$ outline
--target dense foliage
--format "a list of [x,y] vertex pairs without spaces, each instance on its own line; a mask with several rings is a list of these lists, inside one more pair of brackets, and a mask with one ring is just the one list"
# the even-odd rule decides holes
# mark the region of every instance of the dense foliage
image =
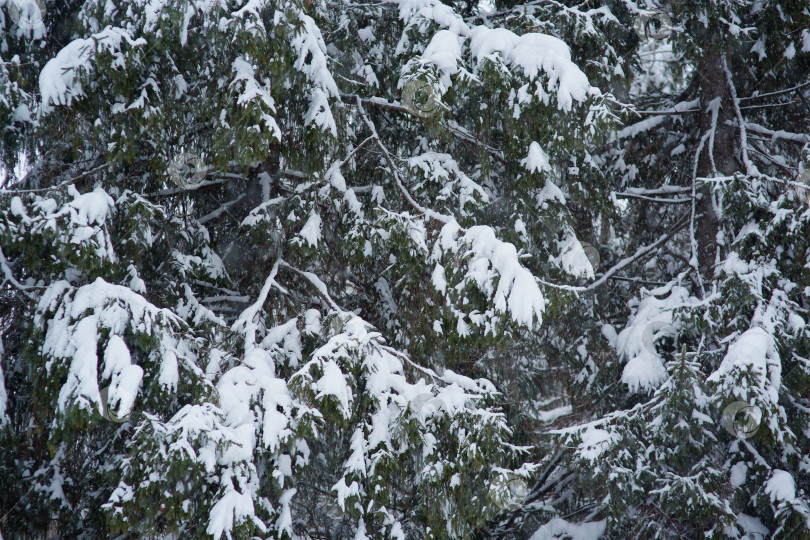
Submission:
[[788,0],[529,2],[294,0],[0,0],[0,99],[2,175],[0,241],[0,531],[8,537],[125,538],[721,538],[804,537],[810,535],[810,302],[810,6]]

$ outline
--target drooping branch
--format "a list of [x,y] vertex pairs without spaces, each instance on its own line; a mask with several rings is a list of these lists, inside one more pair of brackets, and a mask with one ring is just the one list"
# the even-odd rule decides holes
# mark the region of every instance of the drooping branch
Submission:
[[290,270],[304,277],[309,283],[313,285],[319,294],[328,305],[337,312],[345,312],[332,298],[329,294],[326,286],[321,279],[314,274],[313,273],[301,270],[280,259],[277,264],[282,267]]
[[255,335],[258,325],[256,318],[266,301],[270,291],[274,286],[286,294],[286,289],[276,282],[275,278],[278,272],[279,267],[282,261],[278,259],[273,266],[261,290],[257,299],[254,303],[244,310],[237,320],[232,326],[232,330],[237,331],[244,330],[245,338],[245,351],[247,355],[255,346]]
[[234,205],[241,201],[246,195],[245,193],[241,193],[237,198],[223,204],[218,208],[214,210],[208,214],[198,219],[197,222],[202,225],[219,217]]
[[771,137],[772,140],[780,139],[795,142],[802,144],[810,143],[810,134],[803,134],[790,132],[782,130],[771,130],[754,122],[746,122],[745,127],[750,131]]
[[691,198],[661,198],[649,197],[641,195],[637,195],[625,193],[616,193],[616,198],[633,199],[637,199],[662,204],[683,204],[691,202]]
[[[30,288],[22,284],[15,278],[1,247],[0,248],[0,267],[5,277],[3,283],[8,282],[29,298],[34,298],[28,290]],[[1,282],[0,286],[2,286]]]
[[765,98],[792,92],[806,87],[810,86],[810,82],[808,82],[786,89],[772,92],[739,98],[739,101],[743,101],[754,100]]
[[628,195],[645,196],[670,195],[679,194],[683,194],[691,192],[691,187],[668,185],[664,185],[658,188],[649,189],[643,188],[628,188],[623,192],[616,193],[617,196],[624,194]]

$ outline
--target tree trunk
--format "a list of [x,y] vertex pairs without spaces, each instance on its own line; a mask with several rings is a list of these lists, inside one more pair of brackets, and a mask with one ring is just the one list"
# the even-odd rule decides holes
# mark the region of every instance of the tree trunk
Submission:
[[[723,66],[721,53],[712,50],[701,62],[696,75],[698,79],[701,110],[699,124],[701,137],[708,135],[698,158],[697,177],[708,177],[730,175],[739,170],[739,164],[734,155],[735,128],[731,124],[735,117],[732,99]],[[704,185],[698,191],[696,237],[698,244],[698,263],[702,274],[706,277],[712,276],[717,253],[718,220],[711,201],[711,185]],[[716,125],[714,119],[714,100],[719,100]],[[714,136],[711,135],[714,125]]]

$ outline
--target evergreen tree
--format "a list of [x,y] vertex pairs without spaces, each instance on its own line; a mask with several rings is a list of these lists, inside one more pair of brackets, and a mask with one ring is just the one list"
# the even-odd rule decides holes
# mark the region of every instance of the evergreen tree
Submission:
[[810,303],[810,6],[787,0],[464,1],[242,0],[0,0],[0,185],[0,531],[8,537],[237,538],[799,538],[810,537]]
[[3,384],[0,530],[14,536],[238,538],[470,538],[503,508],[513,508],[534,465],[510,427],[508,399],[485,377],[505,373],[497,361],[535,339],[538,326],[567,298],[564,283],[593,277],[593,266],[571,223],[577,206],[606,204],[587,148],[612,121],[611,98],[590,84],[563,41],[518,21],[480,21],[472,11],[430,0],[400,4],[288,0],[103,1],[26,3],[45,16],[35,32],[16,20],[4,20],[2,113],[7,121],[2,153],[9,172],[23,155],[31,167],[1,194]]
[[[540,458],[544,481],[535,491],[536,506],[583,521],[604,519],[605,537],[661,537],[802,538],[810,534],[807,473],[808,447],[807,279],[807,204],[804,153],[808,149],[810,48],[810,9],[802,2],[630,2],[615,10],[616,26],[640,25],[640,38],[622,75],[612,80],[616,94],[635,106],[596,159],[610,177],[615,195],[626,199],[620,221],[609,228],[612,240],[602,245],[604,277],[617,270],[603,289],[583,302],[601,323],[568,366],[582,383],[570,399],[575,420],[548,441],[546,457]],[[706,399],[665,397],[682,384],[683,368],[674,357],[673,340],[685,349],[690,378],[706,382]],[[685,463],[677,456],[692,447]]]
[[588,426],[581,436],[579,452],[587,461],[582,472],[586,489],[607,491],[603,503],[611,510],[608,519],[609,530],[614,534],[620,532],[635,538],[724,538],[737,519],[723,491],[727,482],[717,465],[717,439],[712,429],[711,402],[704,388],[704,375],[700,373],[698,363],[686,359],[685,353],[679,361],[674,361],[667,366],[670,376],[654,393],[651,399],[626,411],[618,411]]

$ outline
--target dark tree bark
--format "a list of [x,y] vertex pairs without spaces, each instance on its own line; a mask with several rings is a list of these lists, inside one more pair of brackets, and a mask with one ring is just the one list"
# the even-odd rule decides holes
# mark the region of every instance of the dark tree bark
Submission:
[[[734,150],[735,146],[734,107],[723,64],[723,58],[719,52],[711,51],[701,62],[696,74],[701,108],[699,123],[701,138],[705,137],[705,141],[700,149],[696,171],[698,177],[710,177],[718,175],[730,175],[739,170],[739,163],[735,157]],[[718,222],[712,202],[710,185],[703,185],[698,191],[697,211],[699,215],[696,224],[695,236],[698,244],[698,263],[702,274],[706,277],[712,276],[718,248],[717,242]]]

